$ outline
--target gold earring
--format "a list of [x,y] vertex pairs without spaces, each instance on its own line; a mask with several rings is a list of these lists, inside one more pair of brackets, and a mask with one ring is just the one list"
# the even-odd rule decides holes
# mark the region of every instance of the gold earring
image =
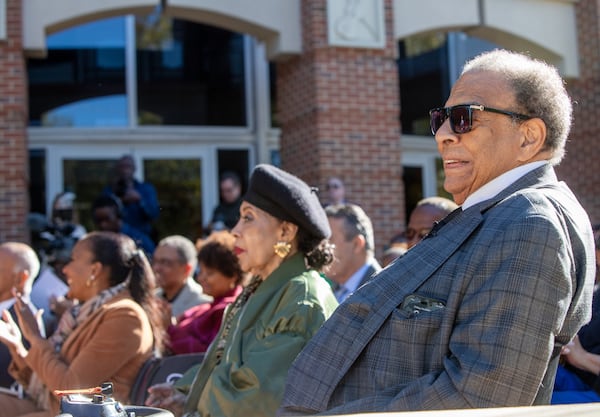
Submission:
[[91,275],[86,282],[86,287],[91,287],[94,280],[95,280],[95,276],[93,275]]
[[290,253],[291,249],[291,244],[287,242],[283,241],[278,241],[273,247],[275,254],[281,258],[284,258]]

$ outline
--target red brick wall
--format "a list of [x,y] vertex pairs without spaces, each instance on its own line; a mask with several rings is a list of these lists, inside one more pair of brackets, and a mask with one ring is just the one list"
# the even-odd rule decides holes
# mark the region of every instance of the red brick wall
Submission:
[[399,108],[399,92],[396,60],[396,45],[392,33],[392,0],[385,0],[387,41],[385,49],[366,49],[336,48],[327,46],[327,21],[326,0],[303,0],[302,4],[303,52],[300,56],[277,65],[278,118],[282,125],[281,158],[283,167],[324,190],[326,179],[331,175],[339,176],[345,182],[347,199],[362,206],[373,222],[377,253],[381,254],[383,247],[396,232],[404,229],[404,189],[401,179],[401,165]]
[[28,190],[28,154],[26,136],[27,114],[27,92],[25,66],[22,45],[21,0],[7,0],[7,40],[0,41],[0,198],[0,243],[9,240],[28,241],[29,237],[26,227],[26,215],[29,211]]
[[589,214],[593,223],[600,223],[600,0],[581,0],[576,3],[576,9],[580,71],[580,77],[575,80],[567,80],[567,87],[574,102],[574,121],[573,126],[567,147],[567,155],[558,168],[559,177],[565,180],[573,190]]

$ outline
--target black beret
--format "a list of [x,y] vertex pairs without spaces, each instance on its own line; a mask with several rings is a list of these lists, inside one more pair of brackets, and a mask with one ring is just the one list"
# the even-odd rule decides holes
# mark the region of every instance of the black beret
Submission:
[[325,212],[320,203],[315,191],[299,178],[274,166],[266,164],[259,164],[252,171],[247,192],[243,199],[249,203],[263,210],[276,218],[293,223],[314,237],[321,239],[329,238],[331,234],[329,223]]

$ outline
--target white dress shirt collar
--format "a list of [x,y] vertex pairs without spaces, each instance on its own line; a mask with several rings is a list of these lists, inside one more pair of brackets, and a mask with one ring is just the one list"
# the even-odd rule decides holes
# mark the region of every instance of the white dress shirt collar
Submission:
[[531,171],[548,163],[547,161],[536,161],[520,166],[508,171],[492,180],[481,187],[473,193],[469,195],[463,204],[461,209],[465,210],[472,206],[495,196],[503,190]]

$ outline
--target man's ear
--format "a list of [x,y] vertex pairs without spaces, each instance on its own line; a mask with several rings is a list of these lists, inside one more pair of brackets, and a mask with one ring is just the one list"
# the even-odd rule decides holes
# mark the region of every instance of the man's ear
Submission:
[[519,130],[522,134],[521,141],[521,152],[519,158],[520,161],[524,162],[528,162],[530,161],[543,150],[546,142],[546,135],[547,133],[546,126],[542,119],[538,118],[532,118],[521,123]]
[[359,234],[353,238],[354,247],[355,253],[359,253],[363,251],[366,245],[366,240],[364,236],[360,234]]
[[25,287],[30,275],[28,271],[24,270],[24,271],[17,272],[15,275],[15,287],[19,293],[24,293]]

